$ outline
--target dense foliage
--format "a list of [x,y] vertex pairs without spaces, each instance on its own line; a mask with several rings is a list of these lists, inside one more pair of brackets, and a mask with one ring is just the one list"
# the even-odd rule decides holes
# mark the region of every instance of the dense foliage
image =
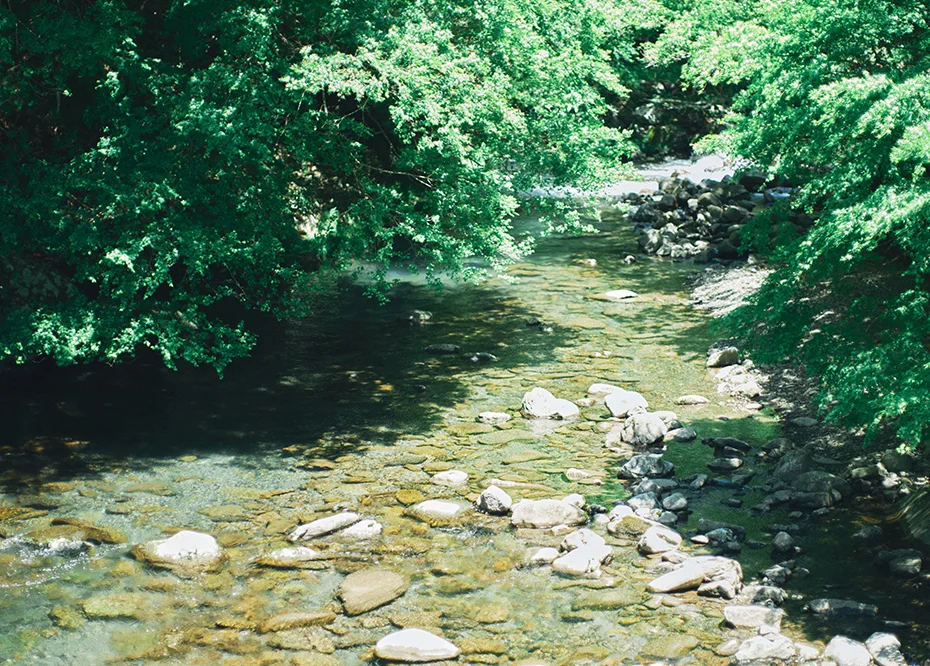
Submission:
[[[930,431],[930,207],[930,10],[924,2],[909,0],[790,0],[747,2],[740,0],[690,0],[652,52],[654,59],[685,59],[685,75],[694,86],[734,84],[742,86],[729,119],[730,129],[707,143],[770,168],[800,187],[797,198],[755,221],[754,241],[781,263],[752,304],[734,314],[736,330],[751,330],[756,352],[765,360],[803,360],[823,379],[823,404],[832,418],[865,428],[870,436],[889,426],[910,445],[927,441]],[[816,220],[809,232],[799,234],[791,223],[789,206],[804,211]]]
[[415,266],[434,279],[440,269],[466,276],[521,255],[529,246],[511,235],[509,224],[518,207],[517,193],[546,177],[552,185],[589,186],[605,178],[631,147],[623,132],[604,123],[609,110],[627,96],[643,31],[654,31],[661,13],[647,3],[586,0],[12,0],[0,6],[0,361],[53,357],[58,363],[125,359],[143,348],[153,349],[172,367],[178,360],[222,366],[249,350],[254,337],[229,314],[245,307],[282,315],[306,312],[308,300],[329,272],[368,265],[382,284],[389,265]]

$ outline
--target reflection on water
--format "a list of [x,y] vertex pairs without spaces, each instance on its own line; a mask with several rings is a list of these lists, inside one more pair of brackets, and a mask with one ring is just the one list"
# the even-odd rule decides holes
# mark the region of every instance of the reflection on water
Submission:
[[[1,416],[9,439],[2,452],[0,519],[0,654],[11,664],[177,663],[182,664],[359,664],[378,639],[398,627],[415,626],[440,631],[480,663],[505,663],[534,655],[558,664],[633,663],[680,656],[683,664],[727,663],[711,651],[723,640],[719,604],[689,596],[655,607],[644,592],[649,562],[621,546],[600,581],[557,578],[548,569],[523,567],[528,548],[559,544],[560,537],[513,530],[506,520],[474,513],[461,525],[436,529],[405,515],[405,506],[428,497],[472,501],[492,477],[523,485],[509,490],[516,498],[562,496],[574,491],[607,506],[626,492],[613,479],[618,462],[603,447],[604,405],[583,408],[579,421],[536,430],[517,414],[522,394],[537,384],[569,399],[582,398],[591,382],[614,383],[643,392],[653,409],[672,409],[675,396],[697,393],[713,397],[709,405],[676,410],[704,436],[729,434],[760,442],[778,434],[772,422],[719,401],[703,360],[712,338],[703,315],[688,307],[685,277],[694,269],[646,258],[631,266],[621,260],[635,248],[628,233],[546,240],[527,262],[480,286],[456,285],[437,293],[413,282],[400,283],[387,306],[377,306],[352,285],[322,304],[316,317],[268,327],[254,356],[231,367],[221,382],[209,370],[168,371],[140,362],[116,368],[39,369],[7,378]],[[370,543],[324,537],[311,544],[326,556],[302,569],[260,568],[254,559],[286,544],[285,535],[301,522],[346,508],[383,523],[383,536]],[[215,534],[228,557],[219,571],[189,576],[148,568],[128,555],[131,546],[185,527]],[[412,586],[399,600],[358,617],[345,616],[333,595],[346,573],[375,565],[408,574]],[[262,622],[281,612],[324,610],[338,614],[331,624],[261,633]],[[670,453],[682,474],[703,469],[706,448],[687,444]],[[469,473],[469,484],[456,490],[431,484],[430,475],[452,467]],[[624,602],[607,608],[578,600],[602,588],[622,590]],[[604,486],[570,483],[563,472],[571,466],[603,474]],[[507,411],[518,418],[496,427],[475,423],[478,412]],[[640,298],[615,304],[595,297],[610,289],[636,290]],[[88,525],[105,530],[91,547],[77,546],[73,536]],[[424,350],[434,344],[457,345],[460,353],[433,356]],[[412,310],[430,311],[432,319],[417,326],[404,320]],[[686,634],[699,639],[697,650],[682,649],[675,637]],[[474,362],[469,353],[491,353],[497,361]]]

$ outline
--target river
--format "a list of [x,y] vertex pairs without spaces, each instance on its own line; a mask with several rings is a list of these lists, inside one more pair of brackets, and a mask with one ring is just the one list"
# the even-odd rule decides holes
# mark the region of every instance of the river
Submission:
[[[609,414],[601,401],[584,407],[575,421],[533,422],[519,416],[522,395],[537,385],[570,400],[582,399],[593,382],[614,384],[643,393],[653,410],[673,410],[702,437],[736,436],[756,445],[780,435],[776,416],[721,398],[704,360],[714,337],[708,317],[690,304],[687,279],[698,268],[647,257],[625,264],[637,245],[617,215],[607,214],[595,235],[544,239],[530,259],[506,269],[506,277],[433,291],[414,278],[401,281],[381,307],[354,284],[320,303],[316,316],[268,328],[252,358],[233,364],[221,381],[209,370],[168,371],[141,362],[118,368],[39,369],[6,377],[3,417],[11,440],[3,449],[0,482],[0,630],[0,664],[360,664],[377,640],[403,626],[438,631],[465,650],[463,661],[504,664],[534,657],[555,664],[635,664],[664,659],[703,665],[730,662],[713,651],[734,633],[721,625],[721,601],[688,594],[657,601],[644,590],[654,562],[614,538],[614,558],[596,579],[561,577],[546,567],[526,566],[527,552],[562,541],[544,530],[514,530],[507,519],[473,512],[459,524],[437,528],[409,516],[407,506],[425,498],[472,502],[492,478],[518,485],[505,489],[516,499],[583,494],[588,503],[609,507],[630,493],[615,477],[622,460],[604,446]],[[255,558],[288,544],[286,537],[298,524],[347,509],[383,524],[381,536],[357,543],[324,536],[310,544],[328,555],[305,569],[259,567]],[[130,547],[181,529],[215,535],[227,556],[221,568],[189,576],[149,567],[130,556]],[[410,577],[407,593],[384,607],[356,616],[345,615],[334,596],[346,574],[375,565]],[[67,533],[62,517],[117,531],[116,544],[96,544],[82,552],[56,551],[53,540]],[[288,611],[333,611],[337,618],[326,627],[256,632],[263,619]],[[698,443],[671,445],[666,455],[680,477],[705,471],[712,452]],[[746,510],[715,505],[713,518],[740,520],[756,536],[785,517],[777,510],[762,519]],[[496,361],[426,353],[435,344],[456,344],[463,352],[492,354]],[[747,579],[772,562],[768,552],[743,552]],[[451,468],[469,474],[462,487],[437,486],[430,477]],[[601,590],[621,591],[626,602],[607,608],[583,601]],[[487,409],[511,414],[509,423],[493,426],[476,422]],[[676,407],[673,399],[686,393],[708,396],[707,405]],[[639,296],[619,303],[602,299],[602,293],[629,288]],[[786,634],[813,640],[802,623],[786,623]],[[594,480],[568,481],[569,467],[592,471]],[[413,310],[432,313],[421,325],[405,321]],[[714,490],[695,502],[713,503]]]

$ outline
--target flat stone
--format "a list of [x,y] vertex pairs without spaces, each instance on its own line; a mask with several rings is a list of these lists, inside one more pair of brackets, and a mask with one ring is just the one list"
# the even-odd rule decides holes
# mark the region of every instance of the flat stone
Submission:
[[459,470],[448,470],[437,473],[431,478],[431,482],[437,485],[448,487],[457,487],[465,485],[468,480],[468,474]]
[[591,610],[604,611],[621,609],[641,602],[641,595],[632,589],[610,589],[583,593],[571,601],[572,610]]
[[704,571],[700,564],[694,562],[688,561],[679,568],[667,573],[652,581],[646,586],[650,592],[661,593],[678,592],[698,588],[704,580]]
[[414,628],[400,630],[388,635],[378,641],[375,647],[375,653],[378,658],[393,661],[409,663],[416,663],[458,658],[462,650],[450,642],[425,630]]
[[320,552],[310,548],[304,547],[289,548],[279,549],[258,557],[255,561],[258,565],[267,567],[288,569],[289,568],[301,568],[308,565],[308,563],[317,561],[323,557]]
[[598,571],[601,564],[609,560],[612,554],[612,547],[605,545],[590,544],[577,548],[556,559],[552,564],[553,570],[567,575],[580,576],[594,574]]
[[341,583],[338,594],[348,615],[359,615],[389,603],[404,594],[409,587],[410,581],[407,576],[390,570],[370,569],[349,574]]
[[294,541],[310,539],[332,533],[345,528],[359,521],[362,518],[357,513],[349,512],[344,512],[313,521],[309,523],[298,526],[288,539]]
[[512,509],[511,523],[516,527],[545,528],[561,525],[578,525],[586,523],[588,519],[587,514],[578,507],[560,500],[549,499],[541,500],[523,500],[513,505]]
[[259,630],[263,633],[275,632],[304,627],[319,626],[325,625],[333,622],[336,618],[336,614],[328,611],[315,611],[313,612],[293,612],[276,614],[268,618],[260,624]]
[[689,394],[676,398],[674,402],[677,405],[699,405],[706,404],[710,401],[705,397],[700,395]]
[[907,666],[907,662],[900,650],[901,644],[897,637],[893,634],[882,632],[875,632],[865,642],[866,647],[878,666]]
[[478,420],[484,424],[499,425],[508,422],[512,418],[509,413],[489,411],[479,413]]
[[877,606],[844,599],[821,598],[813,600],[807,604],[806,608],[809,612],[830,617],[873,617],[877,614],[878,610]]
[[663,526],[651,526],[640,538],[637,545],[639,551],[644,554],[655,554],[662,553],[680,548],[682,541],[682,537],[678,532]]
[[641,653],[652,658],[667,659],[677,659],[683,657],[697,647],[700,643],[696,637],[684,634],[674,634],[655,638],[649,641],[643,648]]
[[743,642],[738,650],[732,657],[733,662],[737,664],[747,664],[759,662],[769,663],[774,660],[787,660],[795,655],[795,647],[793,642],[788,638],[779,634],[752,637]]
[[427,500],[407,509],[408,514],[425,522],[433,526],[438,526],[450,524],[458,521],[468,512],[469,507],[460,503],[441,500]]
[[374,538],[380,536],[383,531],[383,526],[379,522],[372,519],[365,519],[357,522],[347,528],[338,532],[338,537],[343,540],[365,540]]
[[222,550],[214,537],[207,534],[187,530],[183,530],[167,539],[153,541],[133,548],[132,553],[138,559],[153,565],[165,567],[197,568],[212,567],[221,561],[223,557]]
[[603,294],[603,298],[610,301],[618,302],[620,301],[634,299],[638,297],[637,293],[633,291],[625,289],[621,289],[617,290],[612,290]]
[[832,659],[839,666],[869,666],[872,662],[872,656],[867,648],[864,644],[844,636],[835,636],[827,645],[822,656],[826,659]]
[[116,594],[106,594],[93,596],[82,603],[82,608],[86,616],[91,619],[144,619],[151,606],[151,596],[141,593],[118,593]]
[[534,441],[538,438],[534,433],[516,428],[506,430],[500,430],[490,433],[478,436],[478,442],[485,445],[494,446],[499,446],[518,441]]
[[780,630],[781,622],[784,613],[782,610],[760,605],[735,605],[724,607],[723,611],[726,622],[731,625],[738,628],[758,628],[764,625],[776,627],[776,631]]

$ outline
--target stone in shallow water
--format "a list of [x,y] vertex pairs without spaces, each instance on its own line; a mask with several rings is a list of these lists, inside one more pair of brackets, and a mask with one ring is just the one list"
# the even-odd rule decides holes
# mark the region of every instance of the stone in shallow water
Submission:
[[340,585],[338,595],[348,615],[356,615],[364,613],[384,605],[403,595],[409,587],[411,581],[405,575],[387,570],[370,569],[353,573],[346,577]]
[[489,411],[479,413],[478,420],[482,423],[493,425],[497,425],[505,423],[512,419],[509,413]]
[[448,487],[456,487],[464,485],[468,480],[468,474],[459,470],[448,470],[437,473],[431,478],[431,482],[437,485]]
[[825,659],[832,659],[839,666],[869,666],[872,662],[872,656],[867,648],[864,644],[844,636],[836,636],[827,644],[823,655]]
[[608,300],[617,302],[625,300],[634,299],[639,295],[636,292],[626,289],[610,290],[602,295]]
[[137,559],[158,566],[170,566],[175,565],[197,567],[214,565],[222,559],[222,551],[215,538],[207,534],[184,530],[167,539],[153,541],[141,546],[136,546],[132,551]]
[[648,409],[648,403],[644,397],[638,392],[621,389],[617,389],[606,396],[605,403],[612,416],[620,418],[625,418],[630,415],[637,412],[642,412]]
[[349,526],[359,521],[361,517],[357,514],[352,512],[344,512],[313,521],[309,523],[298,526],[288,539],[294,541],[313,538],[334,532]]
[[388,635],[378,641],[375,648],[375,653],[378,658],[409,663],[415,663],[457,658],[461,654],[461,650],[456,646],[447,640],[421,629],[412,628],[401,630]]
[[640,538],[637,545],[639,551],[644,554],[655,554],[662,553],[680,548],[682,541],[682,536],[677,532],[666,527],[658,526],[651,526]]
[[316,611],[312,612],[301,612],[279,613],[268,618],[260,625],[259,630],[263,633],[275,632],[304,627],[317,626],[328,624],[332,622],[336,619],[336,614],[331,612],[323,611]]
[[548,390],[537,387],[523,395],[522,412],[528,418],[573,419],[580,414],[578,406],[568,400],[555,398]]
[[143,619],[151,608],[151,596],[141,593],[118,593],[98,595],[85,600],[82,605],[83,610],[86,616],[91,619]]
[[605,545],[591,544],[577,548],[558,558],[552,564],[553,570],[567,575],[578,576],[597,574],[601,564],[609,560],[612,555],[612,547]]
[[634,446],[650,446],[665,439],[665,435],[668,431],[668,427],[663,420],[654,414],[649,414],[644,411],[629,417],[623,424],[623,428],[620,432],[620,438],[625,442]]
[[795,655],[795,645],[789,638],[776,633],[763,636],[757,636],[744,641],[737,652],[732,657],[734,664],[748,664],[758,662],[765,662],[787,660]]
[[684,656],[699,645],[699,640],[692,636],[681,634],[675,634],[652,639],[642,650],[642,654],[650,657],[664,659],[676,659]]
[[322,558],[321,553],[313,549],[301,546],[299,547],[279,549],[258,557],[255,561],[257,565],[275,568],[300,568],[307,565],[310,562],[316,561]]
[[427,500],[407,509],[407,514],[433,526],[445,525],[455,523],[468,512],[469,507],[461,503],[439,500]]
[[758,628],[764,625],[773,626],[778,630],[781,625],[781,620],[784,613],[782,610],[760,605],[751,605],[741,606],[725,606],[723,610],[726,623],[738,628]]
[[632,589],[611,589],[582,593],[573,600],[571,606],[573,610],[614,610],[627,607],[640,602],[642,596]]
[[674,470],[674,465],[667,461],[662,460],[660,455],[656,454],[638,454],[629,459],[618,471],[618,477],[622,479],[639,479],[647,477],[664,477],[671,476]]
[[813,600],[806,606],[807,610],[812,613],[829,617],[874,617],[878,610],[876,606],[853,601],[851,600],[822,598]]
[[584,524],[588,518],[587,514],[576,506],[569,503],[553,499],[545,499],[541,500],[523,500],[513,505],[511,522],[516,527],[546,528],[561,525],[575,525]]
[[483,491],[479,496],[477,503],[478,508],[482,511],[494,515],[506,515],[510,510],[513,503],[511,497],[503,490],[496,485],[492,485]]
[[697,588],[704,580],[704,571],[700,564],[693,562],[686,562],[682,567],[665,574],[654,580],[648,584],[647,589],[652,592],[662,593],[683,591]]
[[606,544],[605,539],[588,528],[583,528],[572,532],[565,537],[560,545],[560,550],[565,551],[570,551],[583,546],[592,545],[602,546]]
[[339,532],[338,537],[342,539],[351,540],[361,540],[372,539],[382,534],[383,526],[378,522],[371,519],[366,519],[358,522]]
[[900,642],[897,637],[893,634],[881,632],[874,633],[866,640],[865,645],[875,661],[880,666],[906,666],[907,663],[900,650]]

